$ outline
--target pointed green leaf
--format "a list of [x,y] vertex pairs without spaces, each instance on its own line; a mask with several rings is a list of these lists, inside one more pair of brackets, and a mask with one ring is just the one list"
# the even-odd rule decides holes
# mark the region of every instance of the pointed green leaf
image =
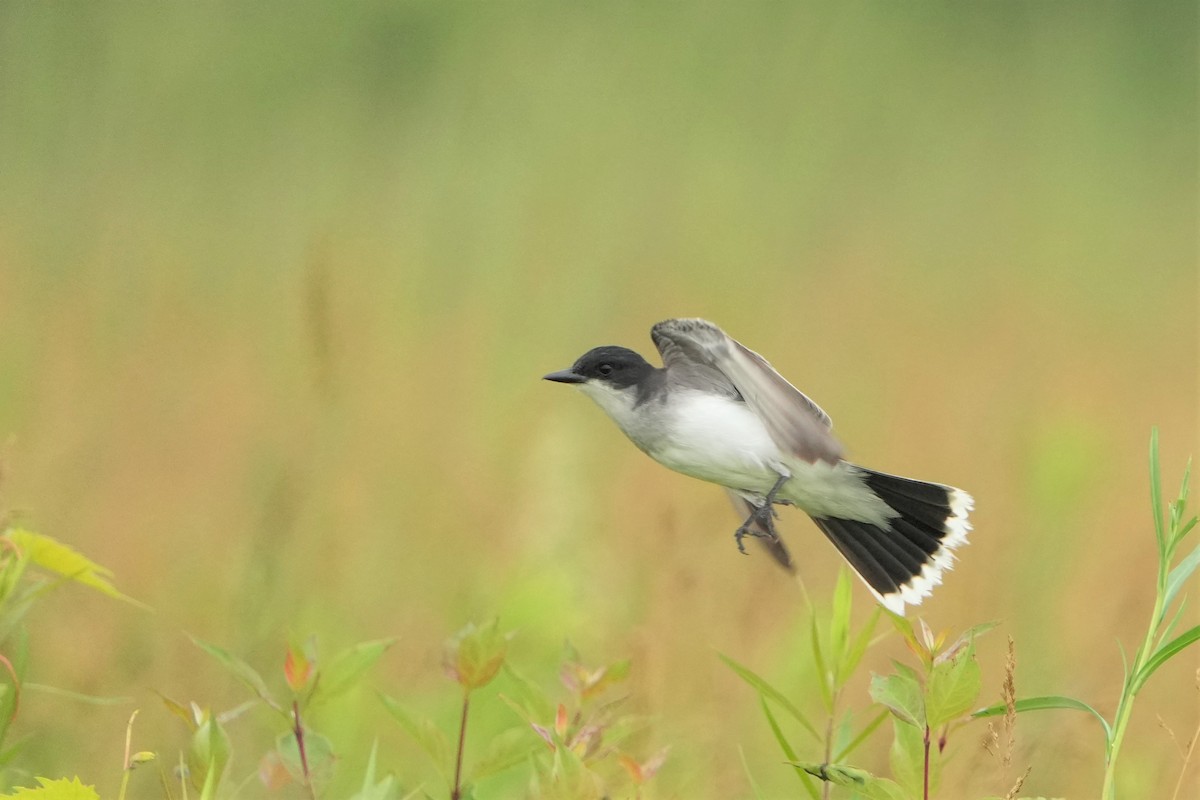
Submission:
[[536,753],[544,751],[544,742],[527,726],[523,725],[503,732],[491,738],[483,755],[473,763],[469,772],[470,782],[475,783],[482,779],[503,771],[527,761]]
[[[919,728],[903,723],[898,719],[893,718],[893,740],[889,752],[889,764],[892,776],[898,784],[906,789],[910,797],[923,797],[924,765],[924,744],[925,728]],[[936,765],[931,761],[931,777]]]
[[830,620],[830,636],[829,659],[833,663],[835,676],[840,673],[841,664],[847,654],[851,621],[852,591],[848,570],[841,568],[839,572],[834,592]]
[[199,790],[211,782],[214,790],[222,779],[232,753],[232,745],[228,735],[218,721],[211,717],[206,717],[193,734],[187,754],[188,765],[193,784]]
[[395,788],[395,776],[387,775],[381,780],[377,782],[375,776],[378,743],[377,739],[373,744],[360,790],[349,799],[352,800],[388,800],[393,796]]
[[199,647],[219,662],[237,678],[257,694],[261,698],[278,710],[279,706],[274,700],[264,680],[258,672],[241,658],[220,647],[202,640],[189,634],[189,638]]
[[359,643],[340,653],[326,667],[321,669],[319,680],[310,702],[311,705],[327,702],[349,690],[357,684],[368,669],[374,665],[390,647],[396,643],[396,637]]
[[1171,619],[1165,627],[1161,626],[1155,650],[1160,649],[1164,642],[1170,639],[1173,632],[1187,606],[1187,597],[1185,595],[1179,604],[1174,614]]
[[795,767],[797,776],[813,800],[819,800],[819,794],[816,786],[806,772],[795,763],[797,756],[780,727],[765,698],[760,695],[760,705],[776,740],[788,761]]
[[785,696],[766,681],[749,669],[723,654],[718,653],[719,657],[744,681],[757,691],[761,697],[768,698],[783,708],[798,722],[819,742],[823,739],[817,729],[797,707]]
[[864,626],[855,637],[853,641],[848,648],[846,655],[841,664],[837,678],[839,686],[843,686],[857,668],[871,643],[875,628],[882,612],[882,607],[876,606]]
[[12,798],[16,800],[100,800],[93,786],[83,785],[78,778],[53,780],[39,777],[37,781],[39,786],[35,788],[15,788],[12,794],[0,795],[3,798]]
[[440,774],[445,778],[450,775],[453,765],[449,743],[443,733],[427,720],[415,720],[396,700],[382,693],[378,694],[386,709],[427,754]]
[[873,732],[890,716],[890,710],[884,710],[877,715],[867,726],[838,752],[834,756],[835,762],[841,762],[846,758],[859,746],[870,737]]
[[[739,759],[746,779],[750,786],[754,796],[754,800],[766,800],[763,792],[754,778],[747,761],[744,748],[739,744],[738,749]],[[813,800],[819,800],[819,797],[814,796]]]
[[111,597],[148,609],[146,605],[121,593],[111,582],[112,571],[92,561],[77,551],[50,537],[19,528],[8,529],[5,535],[27,559],[39,567],[96,590]]
[[[1041,696],[1030,698],[1018,699],[1015,703],[1015,709],[1017,713],[1044,710],[1074,710],[1087,712],[1094,716],[1102,725],[1107,738],[1111,736],[1111,731],[1109,723],[1099,712],[1089,705],[1076,699],[1064,696]],[[999,703],[973,712],[971,716],[975,718],[998,716],[1005,714],[1007,710],[1005,703]]]
[[1135,692],[1139,690],[1153,673],[1166,662],[1188,646],[1200,639],[1200,626],[1199,624],[1159,647],[1157,651],[1147,661],[1133,678],[1132,690]]
[[1200,544],[1170,571],[1166,583],[1166,588],[1159,623],[1169,609],[1175,597],[1184,586],[1193,573],[1200,564]]
[[826,709],[832,712],[833,706],[833,685],[834,677],[827,667],[826,660],[824,656],[821,640],[821,635],[816,613],[814,612],[811,617],[810,636],[814,662],[819,680],[818,685],[821,692],[822,700]]
[[511,691],[502,693],[501,698],[507,703],[527,722],[543,721],[553,718],[555,711],[555,706],[542,688],[505,663],[501,670],[512,685]]
[[871,698],[876,702],[888,708],[899,719],[910,725],[923,729],[926,725],[926,712],[921,687],[916,679],[907,674],[900,673],[886,676],[874,675],[871,681],[869,691]]

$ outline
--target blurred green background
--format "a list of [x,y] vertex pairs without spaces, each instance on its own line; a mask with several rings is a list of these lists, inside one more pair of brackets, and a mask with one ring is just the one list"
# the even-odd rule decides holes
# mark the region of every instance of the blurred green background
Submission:
[[[1197,444],[1197,14],[1195,4],[497,4],[412,1],[403,3],[0,4],[0,433],[4,506],[115,570],[119,587],[156,609],[150,614],[74,591],[58,593],[31,620],[34,681],[129,702],[101,707],[30,693],[17,720],[30,770],[80,776],[114,794],[129,711],[142,707],[134,745],[173,757],[187,737],[153,692],[227,709],[246,693],[182,635],[204,636],[273,672],[289,634],[316,633],[329,651],[366,637],[401,637],[371,681],[438,719],[453,720],[456,695],[439,671],[440,641],[468,620],[500,615],[521,671],[549,684],[564,639],[595,662],[633,657],[633,706],[653,720],[646,747],[673,746],[655,797],[749,797],[738,748],[769,797],[798,793],[750,691],[715,658],[722,651],[805,697],[806,616],[796,586],[763,556],[739,557],[729,536],[736,524],[721,492],[653,465],[583,398],[538,378],[606,342],[650,351],[649,325],[668,316],[706,316],[761,353],[830,412],[852,458],[884,470],[957,484],[976,495],[974,543],[921,613],[936,629],[999,620],[979,651],[990,698],[998,696],[1007,635],[1016,639],[1018,694],[1076,694],[1111,714],[1122,675],[1118,641],[1132,647],[1151,612],[1154,560],[1145,464],[1149,428],[1159,425],[1168,493]],[[1127,796],[1164,797],[1179,775],[1178,742],[1187,741],[1198,715],[1195,653],[1164,669],[1143,695],[1124,757]],[[1100,786],[1102,735],[1082,714],[1022,716],[1016,766],[1033,766],[1024,793],[1093,796]],[[320,720],[353,777],[378,735],[382,762],[411,786],[428,777],[416,751],[364,690],[349,713]],[[1011,783],[969,728],[958,735],[943,797],[1003,794]],[[782,519],[810,592],[828,597],[838,556],[799,512]],[[872,651],[874,670],[904,650],[895,638]],[[516,720],[498,703],[478,734]],[[253,753],[239,751],[238,775],[253,771]],[[884,769],[885,747],[862,758]]]

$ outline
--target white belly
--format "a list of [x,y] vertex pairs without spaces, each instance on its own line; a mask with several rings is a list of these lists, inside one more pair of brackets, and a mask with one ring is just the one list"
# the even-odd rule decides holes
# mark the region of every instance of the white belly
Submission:
[[744,403],[709,394],[694,393],[681,402],[665,437],[659,440],[650,455],[664,465],[676,471],[735,490],[760,503],[782,474],[790,476],[777,495],[778,500],[790,502],[812,515],[881,522],[895,514],[864,483],[857,467],[845,461],[811,463],[781,452],[761,421]]
[[664,465],[676,471],[734,489],[763,494],[770,490],[781,473],[788,471],[780,459],[779,450],[760,420],[743,403],[707,393],[692,393],[678,400],[678,413],[673,416],[664,436],[657,441],[649,454]]

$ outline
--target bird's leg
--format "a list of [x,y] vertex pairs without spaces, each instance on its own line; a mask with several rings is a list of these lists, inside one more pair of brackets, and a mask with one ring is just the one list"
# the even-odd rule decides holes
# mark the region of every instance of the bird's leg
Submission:
[[778,491],[791,476],[781,474],[771,489],[767,494],[761,506],[752,506],[752,511],[745,521],[735,532],[735,540],[741,553],[746,554],[743,538],[748,535],[755,537],[774,539],[778,538],[773,522],[777,515],[773,508]]

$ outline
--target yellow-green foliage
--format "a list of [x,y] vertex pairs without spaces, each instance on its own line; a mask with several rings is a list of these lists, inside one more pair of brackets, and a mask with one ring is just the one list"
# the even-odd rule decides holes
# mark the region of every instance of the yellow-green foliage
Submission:
[[92,786],[82,784],[78,778],[53,780],[44,778],[37,778],[39,786],[35,788],[16,788],[13,793],[0,796],[17,800],[99,800],[99,796]]

